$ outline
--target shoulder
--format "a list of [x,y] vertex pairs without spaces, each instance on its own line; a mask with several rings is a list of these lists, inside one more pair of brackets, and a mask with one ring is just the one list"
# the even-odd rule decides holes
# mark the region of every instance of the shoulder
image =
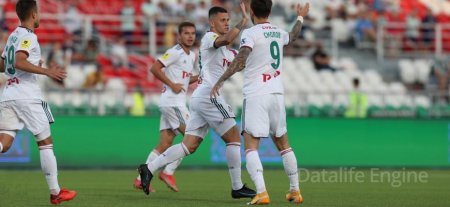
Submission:
[[214,39],[218,37],[219,35],[217,33],[209,31],[210,32],[207,32],[204,36],[204,38]]
[[33,42],[37,42],[37,35],[31,32],[27,33],[21,33],[23,34],[19,36],[20,41],[21,40],[25,40],[25,39]]
[[181,45],[178,44],[174,46],[173,47],[168,49],[165,54],[176,55],[178,56],[183,53],[183,49],[182,49]]
[[26,50],[31,49],[37,46],[38,45],[37,36],[33,33],[27,33],[29,34],[20,35],[22,36],[18,37],[18,43],[17,43],[19,48],[24,49]]
[[208,32],[202,37],[201,42],[214,42],[217,38],[219,35],[213,32]]

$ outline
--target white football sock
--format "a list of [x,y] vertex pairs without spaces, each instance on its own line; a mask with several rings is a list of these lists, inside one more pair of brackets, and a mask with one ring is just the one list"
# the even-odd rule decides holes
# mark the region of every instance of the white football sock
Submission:
[[58,183],[57,174],[57,164],[56,159],[54,155],[53,148],[53,144],[49,144],[51,145],[39,146],[41,167],[46,179],[48,185],[50,190],[50,193],[54,195],[58,195],[60,191],[60,188]]
[[159,153],[155,148],[148,156],[148,157],[145,163],[147,164],[154,160],[155,159],[160,155],[160,151]]
[[[161,154],[155,149],[153,150],[152,150],[148,156],[146,162],[144,163],[148,164],[149,163],[158,157]],[[140,175],[138,175],[137,178],[139,180],[141,180]]]
[[243,184],[241,178],[241,159],[240,148],[240,144],[241,143],[237,142],[226,143],[226,154],[227,162],[233,190],[238,190],[242,188]]
[[171,163],[170,163],[164,168],[163,172],[168,175],[172,175],[176,172],[175,171],[181,163],[183,159],[184,158],[181,158],[177,160]]
[[299,191],[299,181],[298,170],[297,161],[294,153],[291,148],[287,149],[279,152],[281,153],[282,158],[285,171],[288,176],[290,183],[290,191]]
[[186,156],[190,154],[186,146],[182,143],[171,146],[165,152],[160,155],[153,161],[147,164],[148,168],[153,175],[157,170],[166,165]]
[[261,193],[266,191],[266,189],[263,174],[263,167],[260,160],[257,150],[246,150],[246,157],[247,165],[246,163],[247,170],[249,173],[256,187],[257,193]]

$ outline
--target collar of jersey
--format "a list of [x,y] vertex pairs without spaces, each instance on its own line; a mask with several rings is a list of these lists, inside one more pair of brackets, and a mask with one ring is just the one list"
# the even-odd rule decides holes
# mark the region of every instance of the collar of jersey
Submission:
[[32,30],[28,28],[23,26],[18,26],[21,28],[23,28],[27,30],[28,32],[33,33],[33,30]]

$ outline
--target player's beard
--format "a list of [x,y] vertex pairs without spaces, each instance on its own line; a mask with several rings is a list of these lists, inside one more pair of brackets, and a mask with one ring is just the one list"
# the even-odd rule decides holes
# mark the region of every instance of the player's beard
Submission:
[[39,21],[35,21],[37,22],[34,22],[34,28],[39,28],[39,24],[40,26]]
[[254,16],[251,16],[251,20],[253,24],[254,25],[255,25]]

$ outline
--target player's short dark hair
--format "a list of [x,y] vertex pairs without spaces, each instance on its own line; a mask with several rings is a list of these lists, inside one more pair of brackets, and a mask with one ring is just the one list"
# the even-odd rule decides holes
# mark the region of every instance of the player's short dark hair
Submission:
[[19,0],[16,4],[16,11],[17,15],[21,21],[25,21],[26,19],[30,17],[32,12],[37,10],[37,4],[35,0]]
[[179,24],[178,29],[178,33],[181,34],[183,30],[183,28],[188,27],[193,27],[195,29],[196,27],[194,26],[196,25],[191,22],[181,22],[183,23]]
[[210,8],[209,13],[209,18],[211,18],[217,14],[220,13],[228,13],[228,12],[225,8],[217,6],[213,6],[215,7]]
[[252,0],[250,6],[253,11],[254,15],[259,18],[265,18],[269,17],[272,7],[272,1],[270,0]]

